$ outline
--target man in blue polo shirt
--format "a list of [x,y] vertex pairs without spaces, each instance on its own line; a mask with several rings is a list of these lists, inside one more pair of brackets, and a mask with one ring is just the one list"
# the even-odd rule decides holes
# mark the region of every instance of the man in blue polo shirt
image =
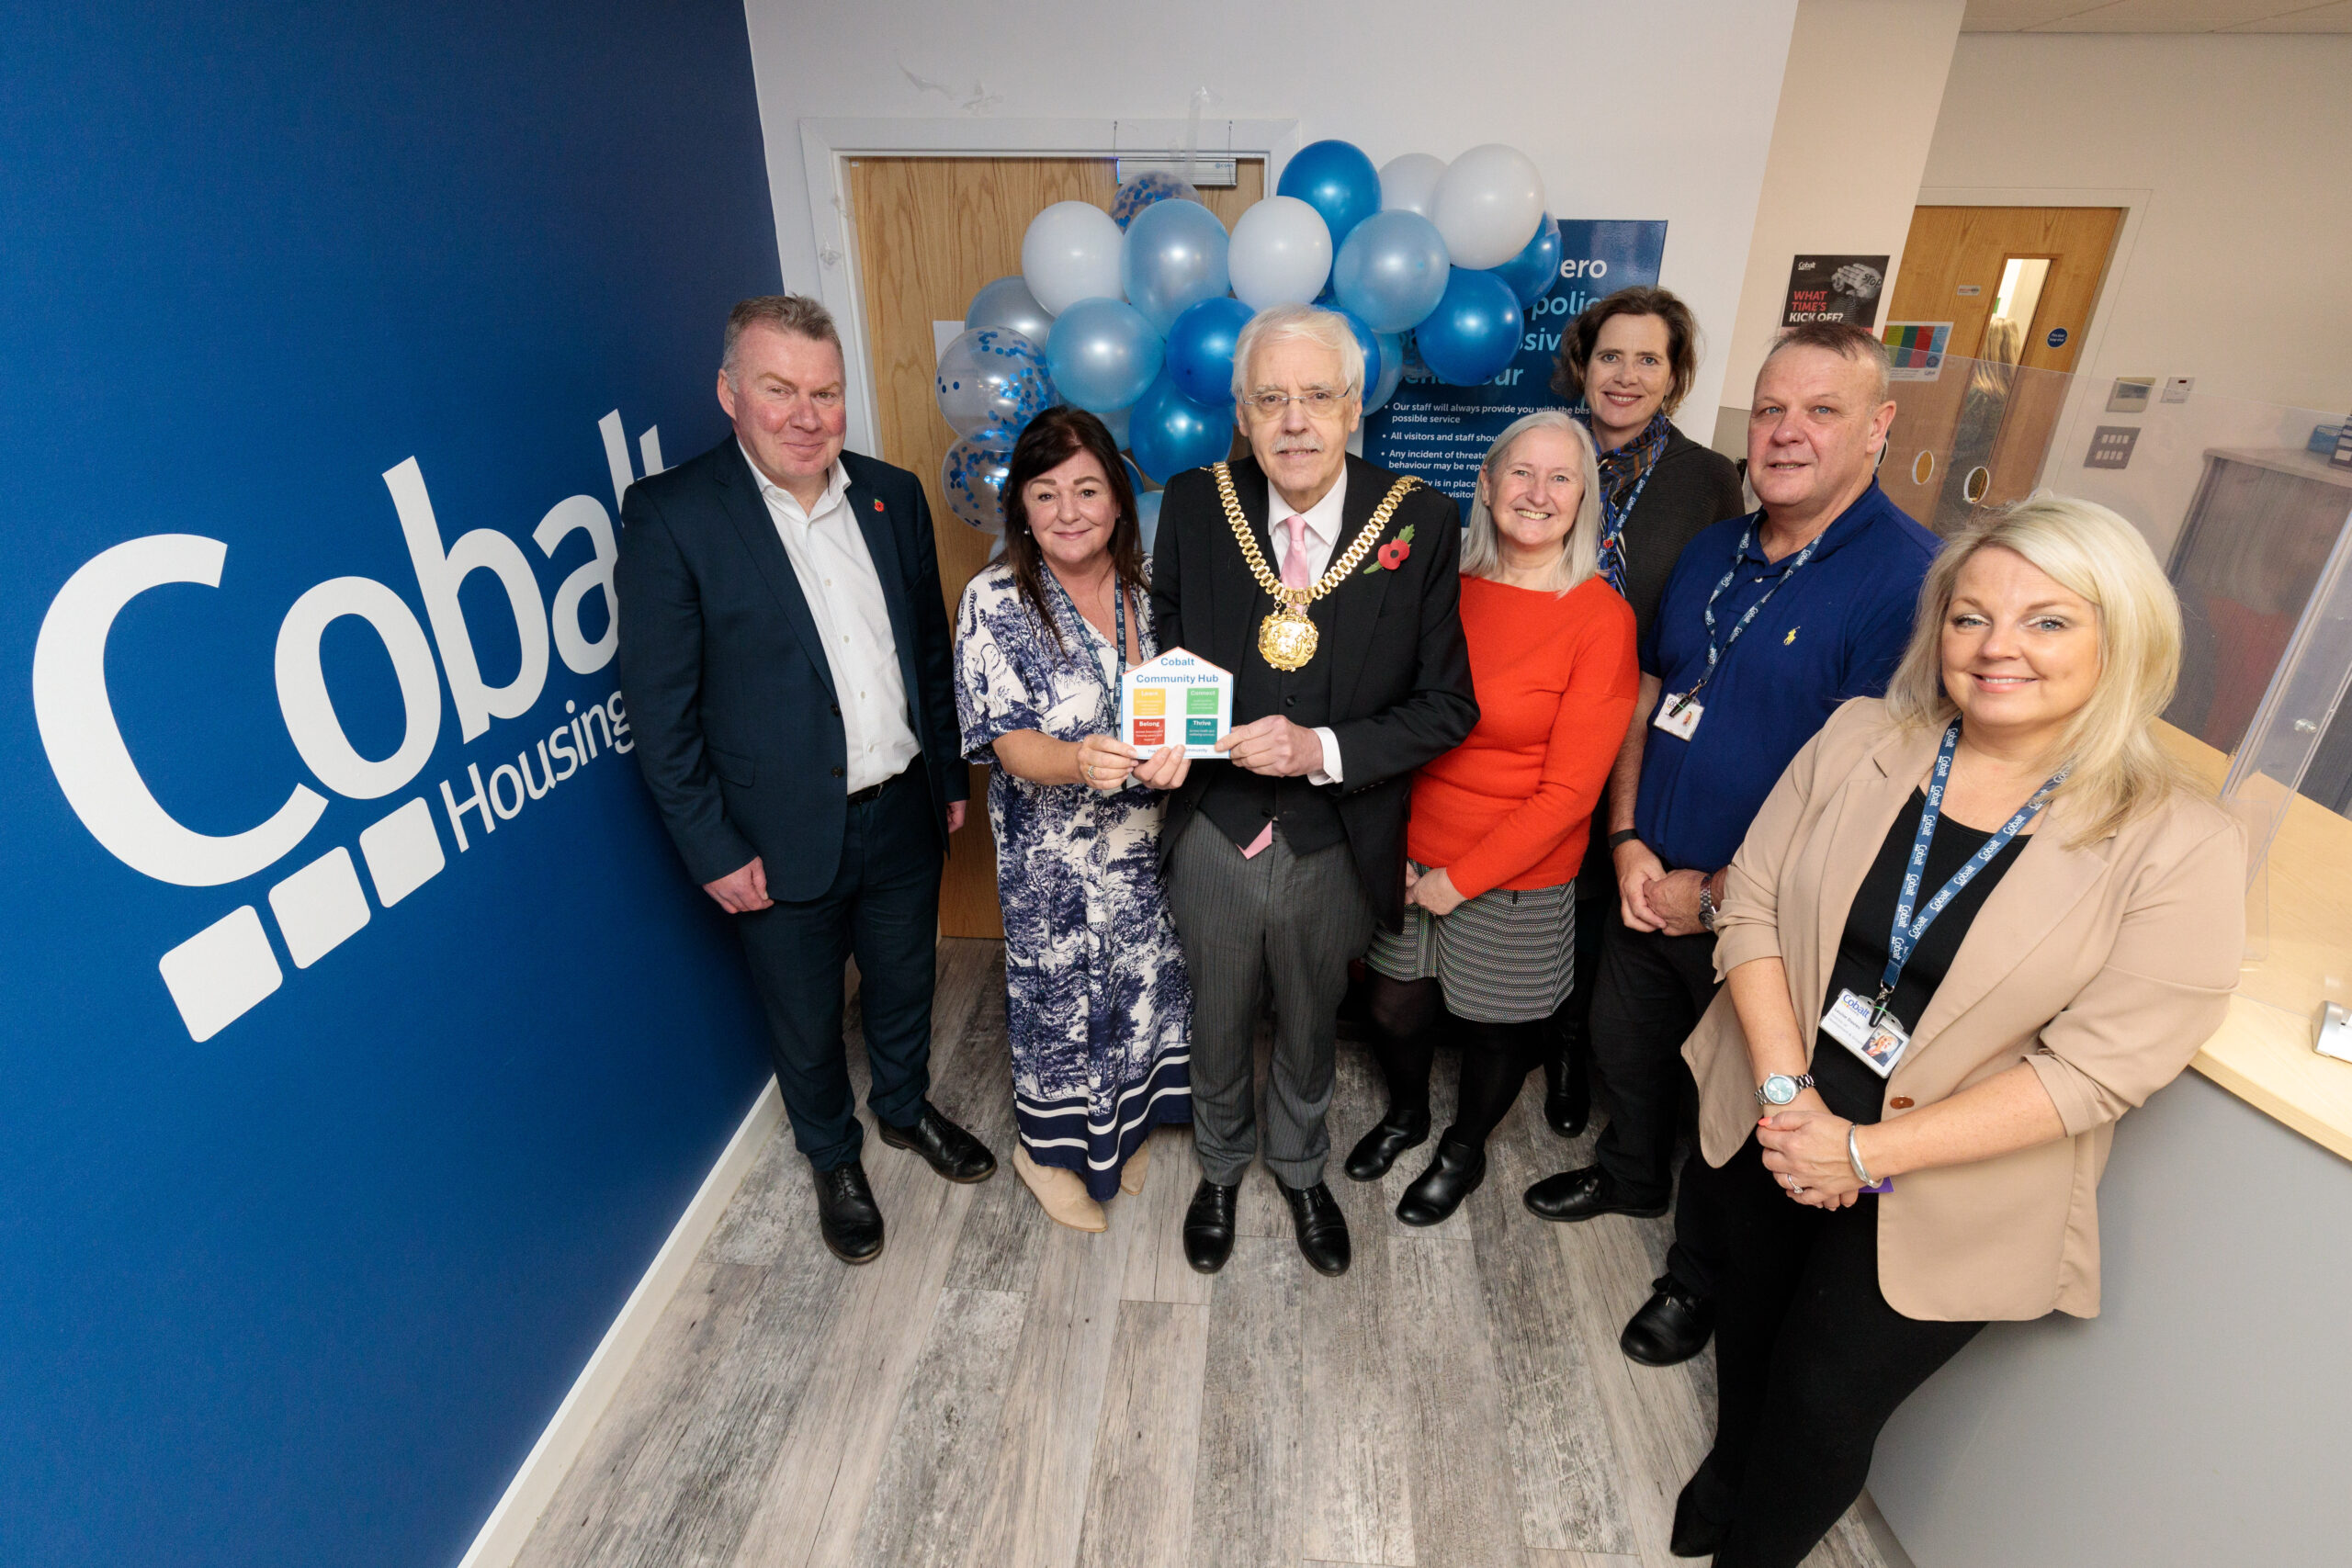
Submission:
[[[1590,1024],[1591,1052],[1609,1114],[1592,1166],[1549,1178],[1527,1190],[1528,1208],[1544,1218],[1575,1222],[1605,1213],[1664,1214],[1672,1187],[1671,1158],[1687,1072],[1677,1053],[1714,994],[1713,918],[1727,864],[1784,768],[1845,699],[1882,694],[1911,635],[1918,590],[1939,541],[1894,504],[1875,482],[1875,465],[1894,413],[1883,347],[1865,331],[1840,322],[1796,327],[1776,344],[1758,373],[1748,431],[1748,479],[1763,508],[1702,531],[1680,556],[1641,648],[1642,702],[1612,776],[1611,837],[1621,901],[1599,968]],[[1651,1365],[1669,1365],[1696,1354],[1712,1332],[1718,1245],[1710,1211],[1684,1183],[1668,1269],[1620,1337],[1626,1355]]]

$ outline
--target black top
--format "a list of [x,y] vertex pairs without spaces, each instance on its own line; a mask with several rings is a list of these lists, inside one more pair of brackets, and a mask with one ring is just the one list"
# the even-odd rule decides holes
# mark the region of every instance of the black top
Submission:
[[[1716,522],[1740,515],[1746,511],[1742,483],[1732,460],[1692,440],[1674,427],[1623,531],[1627,598],[1635,614],[1637,638],[1646,632],[1679,555],[1697,534]],[[1587,856],[1577,883],[1578,898],[1615,896],[1613,861],[1607,841],[1608,807],[1605,794],[1595,812]]]
[[[1852,902],[1816,1021],[1845,988],[1867,999],[1875,996],[1883,979],[1895,906],[1926,800],[1924,792],[1917,788],[1893,825]],[[1983,904],[2030,840],[2023,834],[2012,840],[1951,901],[1929,926],[1906,964],[1888,1007],[1905,1028],[1917,1028]],[[1871,1124],[1880,1119],[1886,1083],[1838,1042],[1817,1029],[1812,1065],[1816,1088],[1833,1113],[1850,1121]],[[1962,826],[1946,816],[1941,818],[1930,845],[1919,896],[1922,905],[1983,847],[1993,832]]]

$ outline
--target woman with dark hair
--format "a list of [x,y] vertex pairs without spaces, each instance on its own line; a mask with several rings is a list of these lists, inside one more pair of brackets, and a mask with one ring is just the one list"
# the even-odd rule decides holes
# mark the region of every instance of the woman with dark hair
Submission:
[[[1645,636],[1677,558],[1700,530],[1746,511],[1739,474],[1731,460],[1686,436],[1670,420],[1695,380],[1700,353],[1698,328],[1688,305],[1666,289],[1634,286],[1589,304],[1563,333],[1551,387],[1589,428],[1598,453],[1602,503],[1598,571],[1634,608],[1638,637]],[[1560,1021],[1559,1049],[1546,1054],[1546,1121],[1565,1137],[1581,1134],[1589,1111],[1589,1082],[1586,1032],[1602,933],[1616,896],[1611,798],[1604,800],[1592,817],[1595,829],[1576,883],[1578,901],[1593,900],[1577,919],[1577,984]],[[1637,717],[1611,777],[1611,791],[1630,820],[1643,721]]]
[[1035,417],[1018,438],[1003,487],[1004,554],[972,579],[960,602],[956,644],[958,716],[967,760],[990,765],[989,801],[1006,939],[1007,1008],[1018,1134],[1012,1167],[1055,1221],[1081,1230],[1105,1229],[1102,1203],[1117,1190],[1141,1190],[1148,1134],[1160,1122],[1188,1122],[1192,991],[1159,879],[1160,793],[1182,784],[1189,767],[1180,745],[1142,757],[1118,741],[1119,675],[1156,656],[1136,503],[1113,436],[1091,412],[1059,406]]

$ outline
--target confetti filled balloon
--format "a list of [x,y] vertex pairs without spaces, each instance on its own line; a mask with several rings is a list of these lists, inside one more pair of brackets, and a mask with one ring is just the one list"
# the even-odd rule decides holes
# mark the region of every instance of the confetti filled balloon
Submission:
[[991,327],[966,331],[943,352],[935,377],[935,393],[942,414],[960,436],[971,436],[987,426],[999,425],[1016,432],[1056,400],[1044,354],[1026,337],[1008,329]]
[[1120,186],[1114,197],[1110,215],[1122,230],[1129,228],[1135,218],[1152,206],[1166,200],[1186,200],[1200,202],[1200,193],[1193,186],[1173,174],[1160,171],[1148,171],[1133,177]]
[[1002,528],[1001,491],[1009,473],[1009,458],[1015,434],[1001,427],[988,427],[978,435],[962,439],[950,447],[942,461],[941,488],[951,512],[962,522],[990,535],[1001,535]]

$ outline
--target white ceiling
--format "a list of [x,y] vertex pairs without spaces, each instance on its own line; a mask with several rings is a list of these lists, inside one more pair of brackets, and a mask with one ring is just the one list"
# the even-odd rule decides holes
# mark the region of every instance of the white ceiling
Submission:
[[1962,30],[1973,32],[2164,33],[2352,33],[2352,0],[1969,0]]

